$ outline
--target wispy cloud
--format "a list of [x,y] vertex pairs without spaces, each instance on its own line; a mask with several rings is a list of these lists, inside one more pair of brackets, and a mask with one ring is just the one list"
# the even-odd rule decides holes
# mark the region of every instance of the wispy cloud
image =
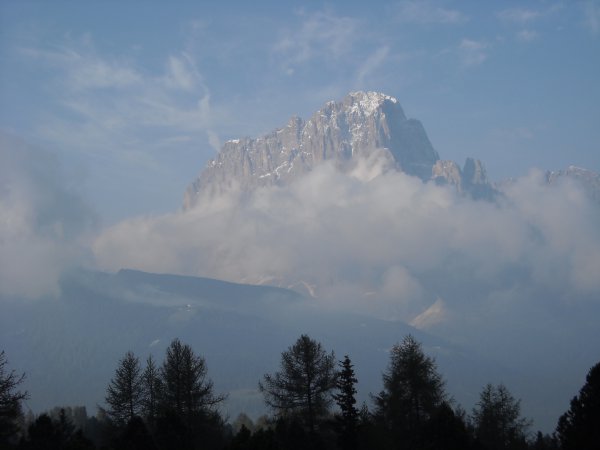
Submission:
[[504,21],[517,23],[522,24],[533,21],[537,19],[542,16],[542,12],[535,10],[519,8],[510,8],[497,12],[496,15],[498,18]]
[[95,53],[89,37],[84,37],[78,44],[78,49],[67,44],[48,48],[22,48],[20,52],[24,55],[63,71],[62,77],[69,88],[74,91],[90,89],[123,88],[135,86],[142,82],[142,76],[126,61],[111,61],[98,57]]
[[352,47],[358,36],[357,30],[359,21],[354,18],[337,16],[329,12],[320,11],[312,14],[299,13],[302,20],[298,29],[286,31],[282,38],[276,43],[273,50],[275,55],[283,60],[283,66],[289,73],[293,73],[294,67],[318,58],[338,59],[351,51]]
[[359,86],[362,86],[368,76],[377,70],[384,62],[388,56],[390,50],[389,46],[385,45],[375,50],[375,52],[370,55],[359,68],[357,72],[357,82]]
[[172,89],[177,89],[187,91],[193,91],[202,84],[202,78],[192,59],[189,54],[183,53],[179,56],[175,56],[171,55],[168,59],[165,80],[166,86]]
[[468,67],[480,65],[487,59],[487,55],[486,51],[490,45],[484,41],[480,41],[463,38],[458,47],[458,53],[464,66]]
[[537,9],[532,9],[516,7],[502,10],[495,13],[496,17],[507,25],[516,28],[520,28],[520,30],[515,32],[514,37],[517,41],[525,43],[534,41],[540,38],[540,33],[531,27],[555,14],[565,7],[562,3],[548,4],[545,8]]
[[534,22],[538,22],[549,17],[554,15],[560,11],[565,7],[562,3],[559,2],[548,4],[544,7],[539,9],[533,9],[517,7],[502,10],[495,13],[496,17],[501,21],[516,26],[531,26]]
[[436,2],[425,0],[423,1],[409,0],[399,2],[396,6],[395,16],[398,21],[403,22],[423,24],[458,24],[466,22],[468,19],[466,15],[458,10],[445,8],[436,4]]
[[[98,53],[90,36],[77,40],[70,40],[55,46],[41,46],[22,49],[21,53],[46,69],[54,70],[56,102],[71,111],[71,115],[51,115],[38,129],[38,133],[56,143],[63,143],[68,148],[78,147],[82,150],[81,143],[86,142],[84,150],[126,157],[142,152],[148,153],[162,142],[170,142],[173,136],[188,136],[200,141],[204,138],[214,145],[219,143],[212,128],[214,111],[210,101],[210,93],[192,56],[185,52],[171,54],[166,58],[163,73],[151,73],[138,69],[131,60],[112,58]],[[148,141],[144,136],[152,136]]]
[[539,33],[533,30],[524,29],[516,33],[516,37],[518,41],[525,42],[530,42],[535,40],[539,38]]

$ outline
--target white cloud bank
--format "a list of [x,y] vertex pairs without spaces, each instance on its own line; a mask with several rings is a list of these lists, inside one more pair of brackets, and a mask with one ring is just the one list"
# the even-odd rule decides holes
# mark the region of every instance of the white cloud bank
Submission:
[[314,302],[322,307],[358,312],[392,320],[401,320],[444,337],[474,344],[482,352],[494,351],[502,360],[513,361],[515,345],[524,362],[534,351],[551,359],[558,346],[566,356],[575,348],[587,358],[597,350],[598,333],[596,320],[600,309],[600,206],[589,199],[580,186],[568,181],[547,186],[542,173],[534,171],[505,188],[505,195],[495,203],[469,200],[453,190],[398,173],[381,171],[373,161],[360,161],[352,172],[343,174],[327,163],[287,187],[268,187],[244,195],[234,191],[178,213],[130,218],[102,231],[90,240],[93,216],[65,179],[54,159],[15,140],[2,136],[0,151],[0,298],[37,298],[59,293],[59,278],[66,269],[83,265],[111,271],[127,268],[155,272],[206,276],[234,281],[303,287],[315,294]]
[[[105,231],[94,243],[94,253],[102,269],[115,270],[126,267],[150,271],[206,276],[236,281],[256,282],[267,279],[289,285],[302,281],[315,286],[317,299],[325,304],[358,310],[391,319],[414,320],[425,325],[442,322],[457,313],[474,315],[497,314],[502,310],[526,311],[526,304],[552,307],[599,297],[600,287],[600,208],[588,198],[579,186],[568,182],[547,187],[541,173],[535,171],[506,188],[506,196],[493,203],[474,201],[457,195],[452,189],[428,184],[400,173],[391,172],[362,178],[359,171],[344,175],[326,163],[286,188],[276,187],[260,189],[245,197],[234,193],[202,203],[192,210],[155,217],[140,217],[122,222]],[[535,295],[550,291],[550,296],[542,300]],[[437,300],[437,306],[423,315]]]
[[58,281],[63,269],[82,263],[86,256],[84,236],[94,225],[94,216],[74,190],[65,185],[59,164],[51,155],[32,148],[16,138],[0,133],[0,297],[36,298],[41,296],[58,294]]

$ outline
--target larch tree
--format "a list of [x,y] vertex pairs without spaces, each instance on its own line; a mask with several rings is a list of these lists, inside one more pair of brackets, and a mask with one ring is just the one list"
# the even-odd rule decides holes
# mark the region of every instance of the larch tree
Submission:
[[151,356],[149,356],[146,361],[146,366],[142,374],[143,396],[143,416],[150,424],[154,424],[158,413],[158,407],[163,385],[159,368],[156,364]]
[[162,388],[161,402],[164,409],[168,412],[173,413],[182,419],[187,426],[191,425],[194,419],[211,412],[215,406],[225,400],[226,396],[222,395],[216,395],[213,391],[213,383],[207,376],[207,369],[205,359],[195,354],[189,345],[180,343],[179,339],[174,339],[166,350],[166,357],[161,370],[161,375],[163,383]]
[[384,388],[374,399],[376,408],[375,416],[379,424],[383,426],[396,442],[406,441],[410,445],[418,445],[422,438],[422,431],[425,424],[446,399],[443,380],[433,359],[425,355],[420,344],[409,334],[400,344],[396,344],[390,351],[390,362],[387,371],[383,373],[383,382]]
[[141,369],[139,359],[130,351],[120,360],[114,376],[107,389],[107,394],[105,400],[109,407],[106,412],[111,419],[119,426],[123,426],[135,417],[140,415],[143,409],[143,398],[144,390]]
[[502,450],[526,448],[526,440],[531,421],[525,418],[521,417],[520,400],[515,399],[504,385],[494,386],[488,383],[481,392],[479,401],[474,409],[472,415],[476,438],[490,450]]
[[16,374],[13,370],[9,371],[7,368],[8,361],[3,350],[0,354],[0,444],[8,444],[18,430],[17,420],[22,416],[21,402],[29,397],[27,392],[18,390],[18,388],[23,382],[25,378],[25,374]]
[[305,335],[301,335],[295,344],[281,354],[281,369],[273,374],[265,374],[262,382],[259,382],[259,389],[263,394],[267,405],[272,408],[279,417],[288,417],[292,416],[300,418],[308,428],[310,432],[314,434],[318,419],[328,412],[332,399],[332,390],[336,387],[337,375],[335,368],[335,357],[333,353],[328,354],[323,348],[321,344]]

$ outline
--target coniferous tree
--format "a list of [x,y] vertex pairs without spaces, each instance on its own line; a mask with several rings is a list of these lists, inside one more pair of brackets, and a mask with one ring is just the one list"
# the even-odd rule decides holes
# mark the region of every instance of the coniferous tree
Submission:
[[461,410],[454,411],[448,402],[442,402],[424,426],[423,435],[424,448],[431,450],[467,450],[472,447],[472,437],[468,430],[466,421]]
[[236,434],[240,431],[243,426],[251,432],[255,431],[255,427],[254,423],[250,417],[246,413],[240,412],[237,417],[231,424],[233,433]]
[[576,449],[580,450],[597,449],[600,444],[600,361],[589,370],[584,386],[580,390],[579,395],[574,397],[571,401],[569,410],[560,417],[557,429],[557,435],[563,449],[566,450]]
[[128,422],[121,433],[114,441],[112,446],[114,450],[155,450],[156,446],[142,418],[138,416]]
[[522,449],[527,447],[526,443],[527,433],[532,421],[521,417],[520,402],[513,397],[505,386],[501,384],[496,387],[488,383],[480,393],[480,399],[473,411],[473,418],[476,438],[490,450]]
[[423,439],[423,428],[426,423],[446,398],[444,390],[444,382],[439,374],[434,360],[424,354],[420,343],[409,334],[401,343],[394,346],[391,351],[389,367],[383,375],[384,390],[374,398],[376,407],[375,416],[378,423],[390,437],[396,445],[421,446]]
[[55,424],[47,413],[43,413],[28,427],[27,440],[20,446],[25,449],[29,448],[56,449],[60,448],[60,437],[56,429]]
[[560,450],[561,448],[558,441],[556,435],[551,436],[547,434],[543,434],[541,431],[537,431],[535,440],[530,444],[530,450]]
[[143,383],[139,359],[131,352],[127,352],[125,356],[120,360],[114,376],[107,389],[107,394],[105,400],[109,407],[107,410],[108,415],[119,427],[124,425],[142,412],[143,402]]
[[4,351],[0,351],[0,445],[8,444],[10,440],[12,440],[19,429],[17,421],[22,415],[21,402],[29,397],[27,391],[21,391],[17,390],[19,386],[25,379],[25,374],[18,375],[13,371],[8,371],[7,366],[8,362]]
[[154,425],[158,412],[159,401],[162,389],[162,381],[160,371],[153,358],[149,356],[146,362],[146,366],[144,371],[142,374],[143,396],[143,415],[150,425]]
[[28,427],[27,437],[22,439],[18,448],[21,450],[88,450],[95,448],[92,442],[84,436],[81,428],[78,431],[67,415],[65,409],[61,408],[56,419],[52,418],[49,414],[43,413],[34,421]]
[[213,408],[225,399],[225,395],[216,395],[213,391],[213,383],[207,376],[207,370],[204,358],[195,355],[190,346],[174,339],[166,352],[166,358],[161,369],[162,387],[161,401],[164,409],[168,412],[177,416],[183,420],[186,425],[191,425],[194,419],[212,412]]
[[301,419],[313,435],[317,422],[328,410],[332,400],[331,391],[335,388],[337,376],[335,369],[335,357],[333,353],[329,354],[323,349],[320,343],[311,339],[306,335],[301,335],[295,344],[281,354],[281,370],[272,375],[265,374],[263,382],[259,382],[259,390],[263,393],[266,403],[281,418],[292,417]]
[[357,436],[359,417],[359,410],[355,407],[356,403],[355,396],[357,392],[355,386],[357,382],[351,361],[347,354],[345,355],[344,360],[339,362],[341,369],[338,374],[336,386],[338,393],[334,394],[333,397],[339,408],[341,413],[338,417],[338,423],[340,430],[340,447],[345,450],[357,449]]

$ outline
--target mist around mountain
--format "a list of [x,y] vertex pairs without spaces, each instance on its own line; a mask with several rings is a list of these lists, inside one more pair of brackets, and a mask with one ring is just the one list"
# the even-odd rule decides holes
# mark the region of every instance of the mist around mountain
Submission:
[[[217,388],[229,391],[251,412],[260,402],[256,393],[257,377],[272,369],[282,351],[301,333],[309,333],[339,354],[350,353],[357,365],[362,394],[378,390],[390,347],[408,332],[415,333],[439,359],[440,371],[449,378],[449,392],[468,408],[485,383],[505,383],[523,402],[524,413],[535,418],[535,426],[550,431],[600,354],[600,333],[596,319],[600,310],[600,207],[597,199],[598,173],[572,167],[555,173],[533,168],[528,175],[496,184],[487,179],[483,163],[471,158],[462,165],[441,159],[418,121],[406,117],[397,100],[381,93],[354,93],[339,102],[330,102],[308,120],[292,119],[286,127],[262,137],[229,141],[187,190],[184,209],[166,215],[134,217],[101,230],[74,188],[64,185],[59,168],[22,143],[4,139],[0,171],[2,245],[0,279],[2,337],[14,365],[29,373],[28,387],[41,407],[50,407],[58,391],[64,403],[101,402],[98,393],[79,401],[84,392],[102,392],[117,360],[127,351],[161,353],[173,336],[187,341],[206,358]],[[234,359],[248,368],[238,379],[230,380]],[[226,280],[260,287],[234,285],[180,275]],[[172,275],[152,275],[123,269]]]

